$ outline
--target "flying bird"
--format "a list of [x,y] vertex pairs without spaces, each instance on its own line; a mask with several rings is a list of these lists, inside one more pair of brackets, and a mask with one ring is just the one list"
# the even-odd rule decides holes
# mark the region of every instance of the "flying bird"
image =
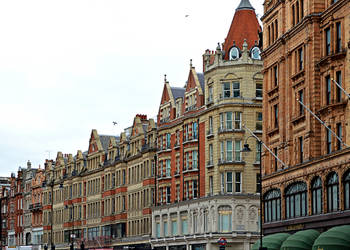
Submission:
[[188,14],[184,16],[186,17],[186,18],[190,16]]
[[117,122],[113,121],[113,125],[117,125]]

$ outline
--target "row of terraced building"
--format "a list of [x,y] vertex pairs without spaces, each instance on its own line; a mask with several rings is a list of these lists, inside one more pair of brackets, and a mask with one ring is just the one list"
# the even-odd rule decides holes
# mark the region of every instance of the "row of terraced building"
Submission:
[[[250,136],[243,127],[248,128],[260,137],[262,133],[262,62],[260,57],[261,31],[254,9],[248,1],[242,0],[236,10],[225,42],[218,45],[214,51],[206,50],[203,56],[203,73],[197,73],[191,61],[188,76],[183,87],[173,87],[165,77],[157,120],[148,119],[146,115],[136,115],[130,127],[126,128],[119,136],[99,134],[94,128],[91,133],[87,152],[78,150],[76,155],[58,153],[56,159],[46,161],[40,180],[39,202],[28,203],[28,211],[39,211],[42,229],[40,238],[42,245],[54,246],[58,249],[67,249],[73,241],[74,248],[80,248],[83,242],[85,248],[144,249],[219,249],[218,239],[223,238],[227,240],[227,249],[249,249],[258,237],[259,192],[260,188],[259,161],[259,145],[255,144],[253,153],[245,155],[241,152],[244,143]],[[13,236],[8,235],[8,246],[27,245],[27,233],[14,230]],[[15,187],[25,187],[20,173],[14,180],[12,196],[17,196],[17,200],[23,199],[24,191]],[[24,215],[23,207],[15,208]]]

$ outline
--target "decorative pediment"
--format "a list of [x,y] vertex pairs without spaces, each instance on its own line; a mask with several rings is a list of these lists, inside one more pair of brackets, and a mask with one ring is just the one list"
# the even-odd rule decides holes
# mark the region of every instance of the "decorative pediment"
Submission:
[[89,141],[89,145],[88,154],[94,153],[99,151],[102,150],[103,150],[101,142],[98,134],[96,129],[93,129],[91,133],[90,139]]
[[170,102],[174,107],[174,98],[172,94],[170,86],[168,82],[165,82],[164,85],[162,94],[161,101],[160,105],[163,105]]
[[191,68],[189,72],[188,78],[186,86],[186,92],[189,92],[194,89],[197,88],[198,92],[199,95],[203,95],[203,90],[197,73],[194,66],[193,68],[191,65]]

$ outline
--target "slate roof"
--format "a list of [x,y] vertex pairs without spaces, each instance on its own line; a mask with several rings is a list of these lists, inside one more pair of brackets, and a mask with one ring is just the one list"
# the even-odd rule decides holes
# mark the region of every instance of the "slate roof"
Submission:
[[171,87],[171,89],[174,99],[175,100],[180,97],[184,98],[182,97],[184,97],[185,89],[186,88],[176,87]]
[[201,86],[201,87],[204,92],[204,74],[202,73],[197,73],[197,76]]
[[107,151],[109,146],[109,142],[111,137],[115,137],[116,141],[120,140],[118,139],[120,138],[116,136],[106,135],[99,135],[100,140],[102,147],[105,151]]

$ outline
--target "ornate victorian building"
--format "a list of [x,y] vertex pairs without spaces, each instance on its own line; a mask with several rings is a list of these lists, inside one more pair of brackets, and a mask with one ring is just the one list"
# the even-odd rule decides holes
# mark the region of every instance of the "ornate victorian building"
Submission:
[[84,152],[78,151],[75,157],[69,154],[64,156],[60,151],[55,161],[47,161],[45,165],[45,181],[43,191],[43,221],[44,227],[43,242],[48,245],[54,244],[57,249],[66,249],[73,244],[75,248],[79,248],[82,243],[88,248],[114,247],[114,249],[122,249],[126,247],[142,249],[150,249],[149,238],[151,230],[151,208],[154,203],[154,163],[156,130],[155,122],[144,115],[136,115],[132,126],[121,133],[120,137],[100,135],[93,129],[89,141],[88,151]]
[[243,155],[241,151],[244,144],[251,136],[244,128],[247,127],[260,137],[262,130],[262,82],[259,37],[261,30],[254,10],[249,1],[242,0],[237,8],[225,42],[214,51],[207,50],[203,56],[203,64],[204,74],[197,74],[191,62],[188,78],[184,88],[171,87],[165,79],[158,117],[157,178],[157,206],[152,209],[153,230],[151,243],[157,249],[219,249],[218,239],[225,238],[227,242],[226,249],[250,249],[250,245],[258,238],[258,217],[259,197],[257,193],[260,187],[259,164],[259,149],[254,138],[247,142],[254,145],[252,154]]
[[264,203],[264,233],[268,234],[284,231],[294,231],[302,229],[316,229],[321,232],[333,226],[350,223],[350,184],[349,115],[349,99],[337,84],[349,92],[350,67],[349,63],[350,35],[349,31],[350,19],[350,2],[346,0],[318,0],[306,1],[302,0],[282,1],[273,0],[264,2],[264,15],[262,19],[264,26],[264,48],[263,52],[264,66],[264,118],[264,133],[263,140],[285,164],[285,167],[267,152],[263,160],[264,172],[263,181]]

